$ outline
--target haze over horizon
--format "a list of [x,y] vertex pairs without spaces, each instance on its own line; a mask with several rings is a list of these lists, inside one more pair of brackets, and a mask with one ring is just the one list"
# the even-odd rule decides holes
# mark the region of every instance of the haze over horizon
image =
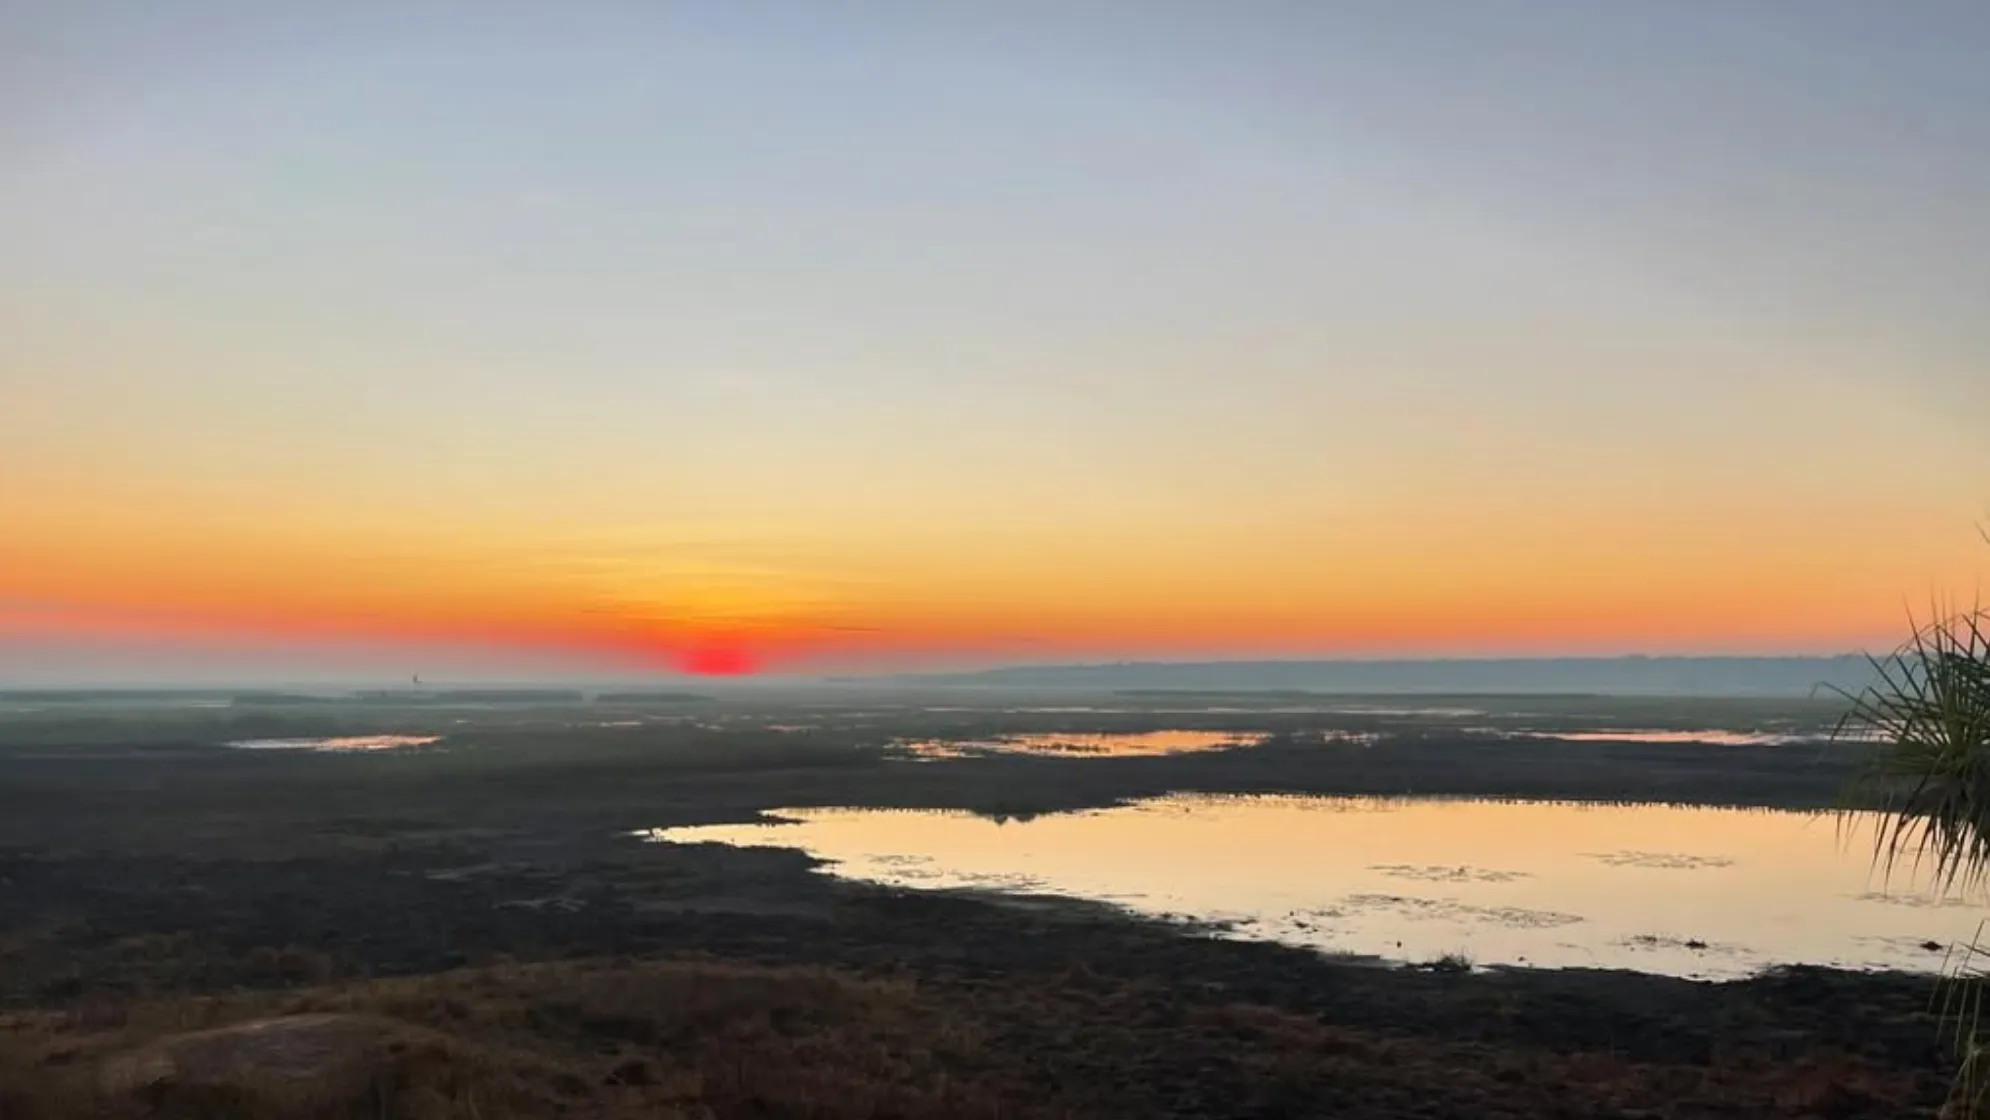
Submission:
[[822,673],[1095,660],[1885,651],[1933,599],[1971,600],[1990,568],[1977,526],[1990,514],[1990,222],[1990,8],[1974,3],[1683,3],[1006,4],[994,7],[457,3],[308,6],[91,0],[0,11],[0,680],[403,677],[415,671],[526,679],[694,672]]
[[188,691],[199,695],[266,692],[431,694],[445,699],[459,690],[541,690],[616,691],[685,685],[694,696],[716,684],[739,684],[790,692],[831,687],[863,695],[910,690],[1024,694],[1065,693],[1091,696],[1124,692],[1247,693],[1368,696],[1392,694],[1512,696],[1528,694],[1699,697],[1734,696],[1805,696],[1861,690],[1876,679],[1869,659],[1858,655],[1780,657],[1635,655],[1587,658],[1320,659],[1026,663],[950,670],[929,663],[910,673],[805,674],[789,672],[713,675],[640,673],[612,668],[580,671],[570,664],[458,660],[396,678],[374,658],[300,668],[294,660],[272,669],[223,660],[99,659],[78,666],[40,665],[14,677],[0,676],[0,702],[101,699],[107,692]]

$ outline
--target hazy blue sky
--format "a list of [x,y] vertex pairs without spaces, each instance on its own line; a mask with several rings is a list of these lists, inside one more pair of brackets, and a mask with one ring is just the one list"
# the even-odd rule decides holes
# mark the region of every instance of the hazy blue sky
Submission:
[[303,665],[322,640],[457,642],[579,657],[715,644],[827,661],[1029,654],[1835,648],[1882,639],[1934,588],[1972,588],[1986,554],[1971,526],[1990,509],[1990,4],[1930,2],[916,3],[0,3],[0,519],[0,669],[33,662],[53,611],[88,614],[87,642],[272,642]]

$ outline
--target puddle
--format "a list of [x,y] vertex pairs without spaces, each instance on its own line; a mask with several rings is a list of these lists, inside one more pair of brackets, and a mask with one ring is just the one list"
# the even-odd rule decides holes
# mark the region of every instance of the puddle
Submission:
[[[1075,732],[1011,734],[971,739],[936,738],[901,741],[897,747],[922,760],[966,758],[995,753],[1013,753],[1075,757],[1145,756],[1224,749],[1261,743],[1269,736],[1265,731],[1228,730],[1224,731],[1171,729],[1139,732]],[[1463,726],[1460,731],[1512,741],[1552,741],[1670,745],[1783,746],[1821,743],[1826,737],[1820,734],[1724,729],[1685,730],[1639,729],[1605,730],[1518,730]],[[1486,715],[1473,709],[1347,707],[1336,709],[1307,709],[1314,714],[1391,718],[1406,717],[1463,719]],[[1295,741],[1372,745],[1384,738],[1379,731],[1318,727],[1288,732]],[[1179,713],[1209,715],[1229,710],[1209,708]]]
[[389,750],[428,745],[441,741],[439,736],[371,735],[336,737],[256,739],[228,742],[227,746],[241,749],[329,751],[366,751]]
[[1002,822],[954,811],[784,810],[773,823],[662,830],[647,835],[659,841],[797,847],[832,862],[833,874],[905,887],[1024,891],[1108,901],[1146,915],[1209,925],[1227,935],[1419,962],[1458,952],[1483,965],[1616,967],[1707,978],[1743,976],[1777,964],[1807,963],[1852,968],[1938,969],[1944,955],[1924,947],[1970,940],[1990,911],[1980,895],[1934,895],[1901,870],[1889,884],[1872,869],[1869,828],[1814,814],[1668,806],[1354,798],[1178,796],[1098,810]]
[[1404,719],[1423,718],[1449,720],[1483,717],[1490,714],[1487,710],[1467,707],[1414,707],[1363,705],[1348,705],[1337,707],[1320,709],[1330,714],[1355,715]]
[[1053,733],[1002,735],[980,740],[923,740],[903,742],[901,748],[920,758],[961,758],[990,753],[1012,753],[1072,757],[1107,757],[1148,756],[1224,749],[1255,744],[1266,737],[1260,732],[1181,730],[1162,730],[1132,733]]
[[1043,714],[1127,714],[1130,710],[1123,708],[1112,708],[1088,706],[1041,706],[1017,708],[1009,710],[1018,713]]
[[1821,734],[1806,735],[1783,732],[1745,731],[1714,729],[1687,730],[1637,729],[1615,730],[1537,731],[1506,733],[1508,737],[1557,739],[1572,742],[1627,742],[1661,744],[1692,744],[1746,746],[1780,746],[1822,742],[1829,737]]

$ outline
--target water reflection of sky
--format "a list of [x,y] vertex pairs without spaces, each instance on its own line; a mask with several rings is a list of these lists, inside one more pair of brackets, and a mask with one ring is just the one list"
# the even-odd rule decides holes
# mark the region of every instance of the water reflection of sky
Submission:
[[1512,733],[1520,736],[1553,738],[1576,742],[1633,742],[1663,744],[1692,744],[1754,746],[1777,746],[1819,741],[1827,737],[1819,734],[1711,729],[1691,730],[1620,729],[1616,730],[1585,730]]
[[925,758],[954,758],[986,753],[1013,753],[1092,757],[1147,756],[1220,749],[1252,744],[1265,738],[1262,732],[1191,730],[1176,729],[1121,733],[1062,732],[1035,734],[1008,734],[978,740],[938,739],[908,741],[900,745],[911,754]]
[[1415,961],[1461,951],[1481,964],[1626,967],[1682,975],[1732,977],[1780,963],[1934,969],[1943,956],[1923,943],[1968,940],[1989,911],[1978,897],[1936,899],[1899,874],[1888,884],[1872,873],[1869,829],[1824,816],[1769,811],[1657,806],[1342,798],[1193,796],[1005,823],[953,812],[824,810],[782,812],[790,823],[661,830],[657,839],[800,847],[832,861],[842,875],[904,886],[1024,890],[1110,900],[1148,914],[1232,922],[1235,935]]
[[229,742],[228,746],[243,749],[276,750],[357,751],[388,750],[427,745],[439,742],[440,736],[384,735],[371,735],[305,738],[275,738],[240,740]]

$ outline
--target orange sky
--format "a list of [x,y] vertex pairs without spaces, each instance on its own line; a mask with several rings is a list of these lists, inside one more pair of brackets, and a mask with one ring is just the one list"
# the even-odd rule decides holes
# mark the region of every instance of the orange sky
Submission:
[[1971,597],[1990,566],[1976,527],[1990,515],[1989,265],[1980,205],[1990,180],[1974,31],[1921,21],[1880,36],[1825,18],[1763,37],[1753,7],[1714,5],[1446,21],[1300,6],[1248,26],[1221,19],[1222,53],[1196,15],[1020,14],[1000,27],[946,12],[892,20],[637,7],[582,27],[519,11],[366,11],[329,29],[282,10],[95,18],[60,6],[1,24],[0,72],[28,92],[0,145],[0,680],[129,645],[170,668],[174,650],[234,644],[274,674],[329,647],[376,650],[381,673],[443,645],[601,671],[666,667],[816,669],[1101,657],[1848,650],[1889,644],[1932,596]]
[[311,509],[240,521],[157,507],[76,517],[80,502],[11,509],[9,523],[33,530],[9,539],[6,601],[16,605],[11,626],[94,635],[227,635],[282,645],[339,639],[535,647],[636,669],[733,664],[802,670],[862,664],[912,664],[929,655],[982,661],[1096,656],[1385,655],[1664,651],[1835,651],[1889,642],[1934,593],[1974,588],[1989,548],[1926,510],[1868,509],[1865,535],[1840,534],[1826,510],[1691,509],[1545,509],[1530,517],[1453,508],[1433,522],[1401,524],[1386,507],[1317,521],[1201,522],[1197,536],[1170,524],[887,526],[802,524],[682,538],[652,526],[567,534],[394,515],[374,523],[314,524]]

